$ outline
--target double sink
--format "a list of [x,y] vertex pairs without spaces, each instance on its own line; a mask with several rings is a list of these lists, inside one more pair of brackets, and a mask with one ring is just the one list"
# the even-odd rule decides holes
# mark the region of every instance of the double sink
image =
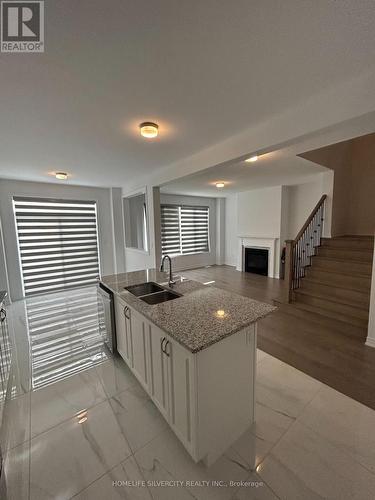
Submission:
[[163,287],[154,282],[147,282],[141,284],[129,286],[124,288],[128,291],[148,304],[153,305],[157,304],[178,298],[182,296],[182,295],[174,291]]

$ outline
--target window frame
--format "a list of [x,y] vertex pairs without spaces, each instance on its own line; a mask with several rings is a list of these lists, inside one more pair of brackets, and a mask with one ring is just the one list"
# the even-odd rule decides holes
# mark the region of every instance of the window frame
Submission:
[[[101,254],[99,242],[100,237],[99,233],[98,220],[99,216],[98,211],[98,201],[90,199],[82,199],[82,200],[63,198],[54,198],[29,195],[18,195],[14,194],[12,197],[12,205],[17,245],[19,266],[23,297],[34,297],[47,294],[62,292],[76,288],[91,287],[98,281],[101,275],[102,264],[101,259]],[[80,283],[58,287],[55,282],[48,283],[44,286],[42,284],[39,288],[45,289],[27,293],[27,287],[25,284],[24,267],[24,263],[22,259],[22,250],[20,242],[20,235],[17,216],[17,211],[22,211],[16,208],[17,203],[34,204],[40,204],[83,205],[92,206],[95,218],[95,224],[92,229],[95,228],[96,256],[96,260],[97,276],[93,278],[91,283]],[[64,263],[64,258],[73,259],[75,256],[64,256],[64,252],[60,250],[61,268]],[[53,250],[51,244],[51,252],[56,254],[57,250]],[[74,267],[73,260],[67,264]],[[76,251],[74,249],[67,251],[71,253]],[[47,215],[43,213],[40,213],[40,217]],[[58,248],[58,242],[53,246]],[[72,219],[72,222],[79,222],[79,221]],[[50,269],[52,273],[58,271]],[[31,225],[29,229],[35,229]],[[46,225],[43,229],[49,229]],[[74,269],[70,274],[74,275]],[[56,267],[60,264],[56,262]],[[55,279],[52,275],[51,280]],[[78,262],[76,266],[80,267]],[[55,218],[51,215],[51,219]],[[82,259],[84,256],[78,257]],[[56,279],[58,280],[57,274]]]
[[[150,234],[151,221],[150,214],[149,205],[148,190],[146,186],[122,195],[121,203],[122,225],[123,233],[122,237],[123,239],[125,252],[146,255],[151,255]],[[145,199],[145,207],[146,215],[145,219],[146,223],[146,227],[144,233],[146,238],[145,241],[145,249],[136,248],[136,247],[127,246],[126,234],[127,216],[125,208],[125,200],[140,195],[144,193]]]
[[[202,254],[207,254],[211,252],[210,224],[211,211],[209,205],[194,205],[174,203],[161,203],[160,207],[161,211],[160,218],[161,216],[161,252],[162,256],[169,254],[172,257],[185,257]],[[184,232],[183,234],[182,222],[183,218],[181,214],[183,209],[190,209],[197,210],[202,209],[206,210],[207,214],[207,249],[186,253],[183,252],[184,247],[183,240]],[[166,251],[163,251],[162,231],[163,221],[163,207],[169,207],[173,208],[178,209],[178,213],[179,227],[178,229],[180,242],[179,247],[179,253],[174,253]]]

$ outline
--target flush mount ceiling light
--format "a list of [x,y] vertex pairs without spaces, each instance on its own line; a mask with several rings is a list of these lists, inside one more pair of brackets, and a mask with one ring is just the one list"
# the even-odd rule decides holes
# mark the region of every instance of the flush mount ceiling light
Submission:
[[61,180],[67,180],[68,176],[68,174],[63,172],[57,172],[55,175],[56,179]]
[[258,155],[254,155],[250,157],[245,160],[245,162],[252,163],[252,162],[256,162],[258,159]]
[[225,183],[223,182],[217,182],[216,185],[217,188],[223,188],[225,185]]
[[77,414],[77,419],[79,424],[82,424],[88,420],[88,414],[87,410],[83,410]]
[[141,135],[146,138],[153,138],[157,136],[158,134],[158,126],[156,123],[148,122],[144,122],[139,125]]

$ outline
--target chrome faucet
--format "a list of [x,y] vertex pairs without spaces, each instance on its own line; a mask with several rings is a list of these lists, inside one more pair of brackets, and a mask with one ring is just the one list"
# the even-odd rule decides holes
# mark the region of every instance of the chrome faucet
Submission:
[[172,261],[170,256],[168,255],[164,255],[161,261],[160,270],[162,273],[164,270],[164,263],[167,258],[169,261],[169,279],[168,283],[170,287],[171,286],[175,284],[177,282],[173,280],[172,267]]

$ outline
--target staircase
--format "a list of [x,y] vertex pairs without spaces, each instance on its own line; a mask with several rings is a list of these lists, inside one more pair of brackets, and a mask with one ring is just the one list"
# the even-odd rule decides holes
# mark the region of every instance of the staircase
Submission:
[[326,195],[323,195],[315,207],[295,239],[286,241],[285,275],[287,296],[287,303],[277,303],[280,309],[286,313],[319,323],[321,327],[327,327],[338,332],[364,341],[367,337],[374,242],[374,238],[370,236],[345,236],[330,238],[323,238],[324,210]]
[[316,319],[323,324],[350,336],[364,341],[367,334],[374,238],[365,236],[345,236],[347,237],[323,238],[315,256],[311,260],[311,265],[305,269],[305,276],[300,279],[300,287],[293,292],[293,306],[311,318],[311,314],[317,315]]
[[345,236],[330,238],[323,238],[324,210],[326,195],[323,195],[315,207],[295,239],[286,241],[285,263],[286,303],[276,302],[281,311],[319,324],[321,328],[327,328],[365,342],[367,336],[374,243],[374,236]]

